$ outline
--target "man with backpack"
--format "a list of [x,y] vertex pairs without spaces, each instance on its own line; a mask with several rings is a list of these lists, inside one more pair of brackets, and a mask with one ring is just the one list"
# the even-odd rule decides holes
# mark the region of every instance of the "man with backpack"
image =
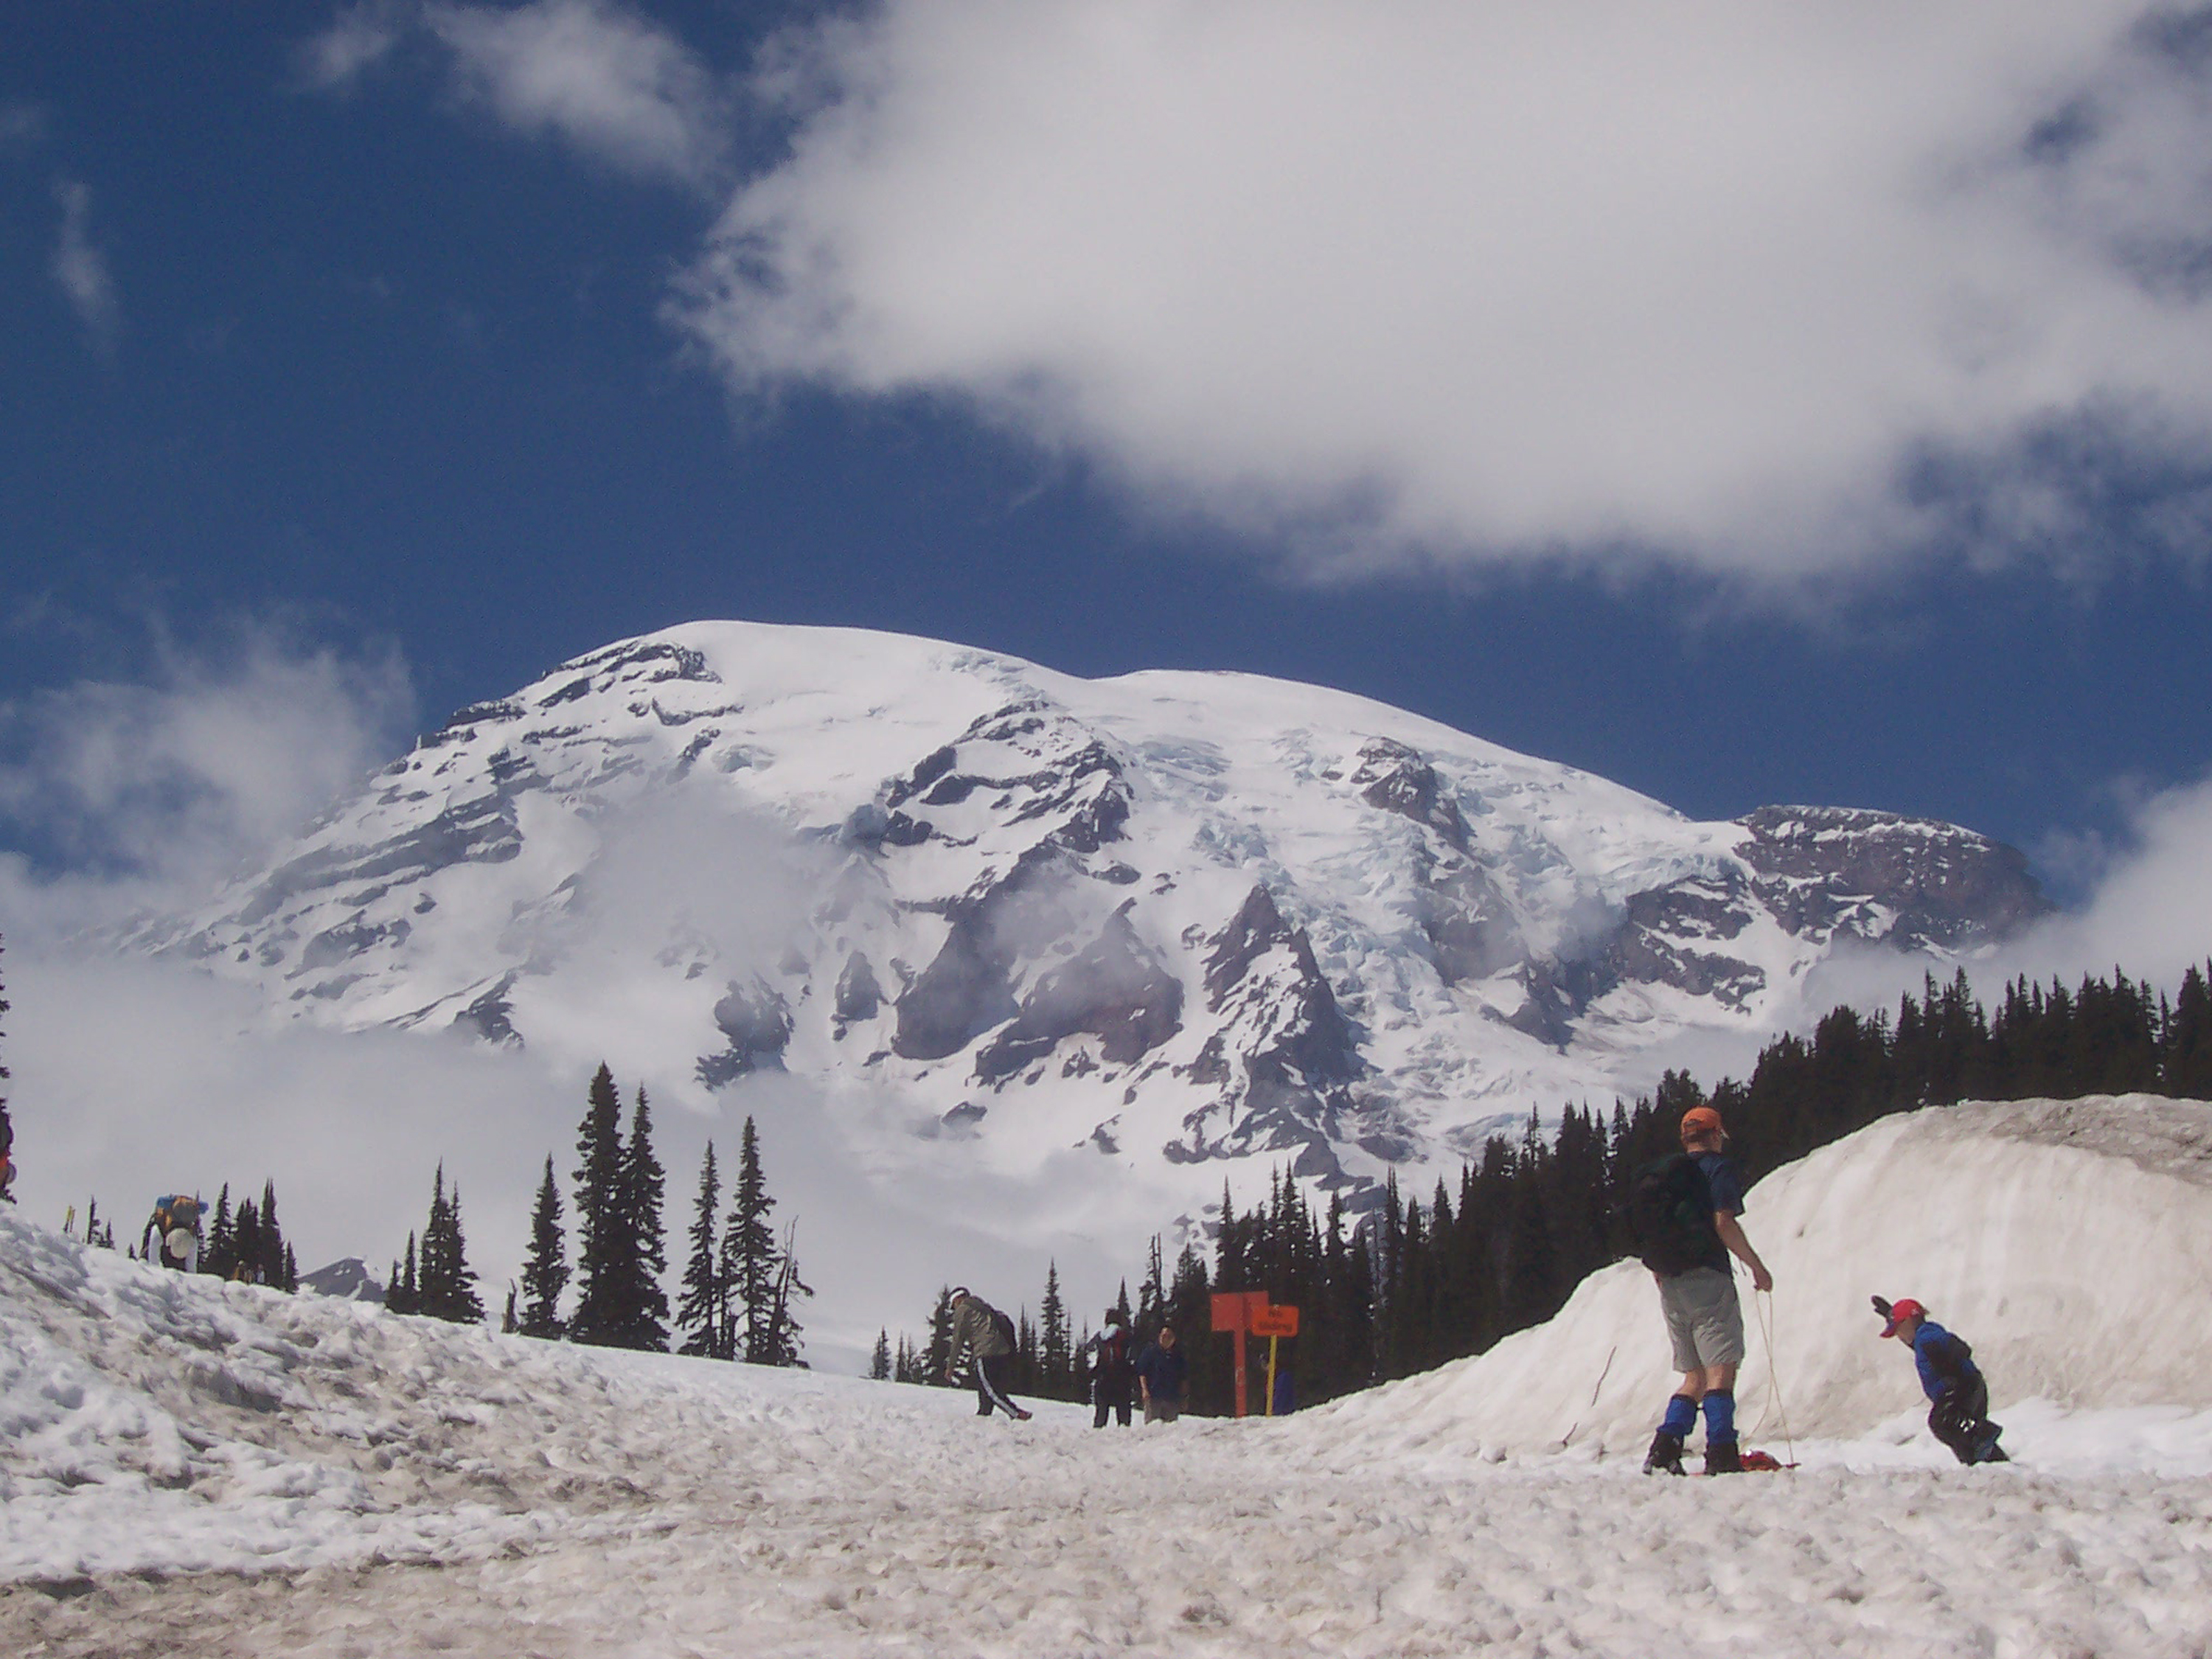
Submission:
[[1734,1417],[1734,1382],[1745,1352],[1743,1322],[1729,1256],[1743,1261],[1759,1292],[1771,1290],[1772,1279],[1738,1224],[1744,1207],[1741,1169],[1723,1152],[1725,1136],[1721,1117],[1711,1107],[1698,1106],[1686,1113],[1680,1126],[1683,1151],[1640,1171],[1632,1188],[1628,1214],[1643,1262],[1656,1278],[1676,1368],[1683,1373],[1645,1459],[1644,1472],[1681,1474],[1684,1444],[1702,1412],[1705,1425],[1705,1474],[1733,1474],[1742,1469]]
[[988,1417],[995,1408],[1003,1410],[1018,1421],[1029,1421],[1032,1414],[1013,1403],[1008,1394],[1017,1339],[1014,1323],[1009,1316],[961,1286],[953,1290],[951,1305],[954,1316],[945,1378],[950,1382],[964,1349],[972,1355],[979,1416]]
[[142,1237],[141,1260],[188,1274],[198,1272],[200,1250],[201,1205],[197,1197],[173,1194],[158,1199]]
[[1117,1307],[1106,1311],[1104,1327],[1088,1344],[1092,1368],[1091,1394],[1095,1409],[1094,1427],[1102,1430],[1107,1425],[1109,1410],[1118,1414],[1120,1426],[1131,1425],[1135,1375],[1126,1315]]
[[1972,1360],[1970,1345],[1928,1317],[1924,1306],[1909,1297],[1892,1303],[1879,1296],[1871,1298],[1875,1310],[1886,1321],[1881,1336],[1903,1340],[1912,1351],[1921,1382],[1931,1406],[1928,1419],[1930,1431],[1965,1465],[2011,1461],[1997,1443],[2003,1429],[1988,1419],[1988,1391],[1985,1378]]

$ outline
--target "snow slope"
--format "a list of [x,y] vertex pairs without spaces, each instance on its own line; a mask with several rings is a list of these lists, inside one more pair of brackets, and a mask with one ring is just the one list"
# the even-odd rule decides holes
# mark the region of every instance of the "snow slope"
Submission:
[[1640,1480],[1630,1461],[1551,1456],[1489,1462],[1443,1439],[1402,1389],[1376,1396],[1355,1437],[1340,1414],[1095,1434],[1073,1408],[1047,1407],[1028,1425],[977,1420],[962,1394],[536,1343],[388,1316],[369,1305],[167,1276],[0,1216],[0,1650],[58,1656],[191,1651],[248,1659],[384,1659],[384,1656],[972,1655],[1349,1655],[1758,1652],[1765,1655],[2196,1655],[2212,1633],[2212,1413],[2159,1423],[2100,1413],[2022,1419],[2015,1467],[1956,1471],[1918,1447],[1813,1445],[1800,1474],[1709,1482]]
[[[2212,1408],[2212,1104],[2134,1096],[1954,1106],[1893,1115],[1769,1176],[1747,1194],[1744,1228],[1777,1281],[1771,1304],[1754,1296],[1739,1268],[1750,1350],[1738,1383],[1739,1420],[1764,1443],[1779,1443],[1784,1421],[1799,1436],[1919,1435],[1923,1406],[1908,1353],[1879,1337],[1869,1296],[1913,1297],[1971,1344],[1990,1382],[1995,1416],[2032,1399],[2031,1417],[2055,1407]],[[1592,1448],[1641,1453],[1674,1379],[1651,1277],[1632,1261],[1591,1275],[1551,1322],[1507,1339],[1488,1352],[1331,1407],[1344,1434],[1396,1445],[1410,1425],[1462,1449]],[[1756,1323],[1763,1304],[1771,1325],[1771,1347]]]

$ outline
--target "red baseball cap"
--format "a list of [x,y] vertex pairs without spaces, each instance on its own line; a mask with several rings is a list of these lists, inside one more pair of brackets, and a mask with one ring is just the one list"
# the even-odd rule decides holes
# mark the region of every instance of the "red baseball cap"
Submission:
[[1906,1322],[1924,1319],[1926,1311],[1922,1304],[1911,1298],[1897,1300],[1891,1305],[1887,1316],[1887,1322],[1880,1335],[1885,1339],[1893,1336],[1899,1326]]
[[1686,1111],[1680,1121],[1680,1133],[1686,1136],[1693,1132],[1707,1130],[1725,1133],[1720,1115],[1710,1106],[1698,1106]]

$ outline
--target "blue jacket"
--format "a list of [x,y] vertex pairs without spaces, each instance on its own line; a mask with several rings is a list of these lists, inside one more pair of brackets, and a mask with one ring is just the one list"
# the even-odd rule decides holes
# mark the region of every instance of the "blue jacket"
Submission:
[[1972,1360],[1970,1345],[1933,1322],[1923,1319],[1911,1343],[1919,1376],[1925,1394],[1931,1402],[1939,1401],[1953,1390],[1980,1376],[1978,1370]]
[[1178,1402],[1182,1398],[1188,1371],[1188,1358],[1180,1348],[1164,1349],[1156,1342],[1146,1346],[1136,1360],[1135,1371],[1144,1381],[1150,1396],[1165,1402]]

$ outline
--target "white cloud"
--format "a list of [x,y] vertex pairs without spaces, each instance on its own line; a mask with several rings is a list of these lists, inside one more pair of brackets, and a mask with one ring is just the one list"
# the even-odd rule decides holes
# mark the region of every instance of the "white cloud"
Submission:
[[458,86],[484,103],[507,125],[527,135],[556,134],[586,154],[627,171],[700,186],[721,172],[726,151],[727,110],[717,82],[696,55],[668,31],[605,0],[539,0],[514,9],[437,4],[424,11],[426,26],[451,54]]
[[863,395],[953,394],[1017,431],[1093,456],[1148,500],[1294,538],[1340,565],[1570,557],[1638,565],[1655,556],[1760,581],[1861,567],[1962,538],[1983,558],[2068,557],[2115,497],[2148,496],[2128,531],[2197,553],[2206,543],[2202,496],[2160,491],[2212,468],[2212,91],[2195,25],[2136,0],[1784,7],[1726,0],[1672,9],[1590,0],[1541,7],[1296,0],[890,0],[789,41],[758,79],[794,122],[788,157],[743,186],[687,282],[677,314],[743,386],[810,381]]
[[2172,991],[2190,966],[2203,967],[2212,956],[2212,778],[2153,793],[2134,804],[2124,843],[2102,854],[2094,890],[2086,905],[2048,921],[2007,956],[2008,970],[2042,978],[2110,975],[2115,967]]
[[369,0],[342,10],[326,28],[303,45],[296,58],[300,84],[313,90],[340,91],[351,88],[368,72],[386,60],[399,45],[410,19],[406,10],[391,0]]
[[122,322],[115,286],[103,252],[92,240],[89,226],[91,204],[89,189],[80,182],[63,179],[55,184],[55,194],[64,213],[58,241],[50,264],[51,271],[99,352],[105,356],[113,352]]
[[204,655],[165,648],[151,683],[87,682],[0,705],[0,820],[16,843],[45,848],[39,872],[21,856],[0,858],[0,908],[10,932],[65,935],[141,907],[179,909],[201,898],[213,882],[302,823],[392,752],[413,716],[413,702],[404,664],[390,655],[353,661],[327,649],[303,649],[271,629],[246,627],[221,652]]

